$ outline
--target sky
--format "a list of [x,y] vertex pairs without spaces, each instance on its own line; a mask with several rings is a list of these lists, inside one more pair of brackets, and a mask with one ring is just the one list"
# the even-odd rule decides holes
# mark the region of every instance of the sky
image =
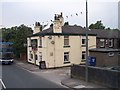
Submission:
[[[0,26],[5,27],[20,26],[18,25],[24,24],[28,26],[33,28],[34,27],[33,25],[36,21],[41,23],[43,25],[48,23],[50,24],[52,23],[51,20],[54,20],[54,14],[60,14],[62,11],[64,18],[65,22],[68,21],[70,25],[74,25],[76,24],[82,26],[83,28],[86,24],[85,25],[86,12],[85,1],[87,0],[0,0]],[[96,22],[97,21],[101,20],[103,24],[107,27],[114,28],[118,28],[118,1],[120,0],[88,0],[88,21],[89,25]],[[78,16],[76,14],[77,12]],[[66,17],[67,15],[68,17],[68,18]]]

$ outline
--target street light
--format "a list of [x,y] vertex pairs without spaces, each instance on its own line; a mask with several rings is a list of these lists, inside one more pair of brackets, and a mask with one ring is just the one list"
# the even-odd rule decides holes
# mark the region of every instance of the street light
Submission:
[[86,1],[86,61],[85,74],[85,81],[88,82],[88,9],[87,0]]

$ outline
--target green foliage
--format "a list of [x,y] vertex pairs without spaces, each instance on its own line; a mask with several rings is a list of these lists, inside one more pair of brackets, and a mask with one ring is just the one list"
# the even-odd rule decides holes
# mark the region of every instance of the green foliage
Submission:
[[92,24],[88,27],[91,29],[105,29],[105,27],[102,22],[103,21],[98,21],[94,24]]
[[15,54],[18,58],[20,54],[21,53],[27,53],[27,47],[24,47],[24,44],[27,44],[27,37],[31,35],[32,35],[33,31],[31,28],[26,26],[22,24],[23,25],[21,25],[17,27],[17,26],[9,28],[3,28],[2,31],[2,37],[3,41],[9,42],[13,42],[14,43],[13,46],[14,50],[15,48]]

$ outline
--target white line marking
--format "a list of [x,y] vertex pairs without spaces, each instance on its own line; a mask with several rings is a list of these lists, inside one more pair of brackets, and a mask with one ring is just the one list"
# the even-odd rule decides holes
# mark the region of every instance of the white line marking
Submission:
[[6,87],[1,78],[0,81],[4,89],[6,89]]

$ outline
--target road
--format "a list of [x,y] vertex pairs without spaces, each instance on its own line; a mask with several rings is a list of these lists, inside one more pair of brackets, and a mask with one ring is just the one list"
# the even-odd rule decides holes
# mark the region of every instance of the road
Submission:
[[23,69],[20,67],[19,67],[15,64],[11,65],[3,65],[2,68],[2,79],[1,79],[4,84],[5,88],[65,88],[52,82],[46,79],[42,78],[42,77],[29,72],[28,71]]

